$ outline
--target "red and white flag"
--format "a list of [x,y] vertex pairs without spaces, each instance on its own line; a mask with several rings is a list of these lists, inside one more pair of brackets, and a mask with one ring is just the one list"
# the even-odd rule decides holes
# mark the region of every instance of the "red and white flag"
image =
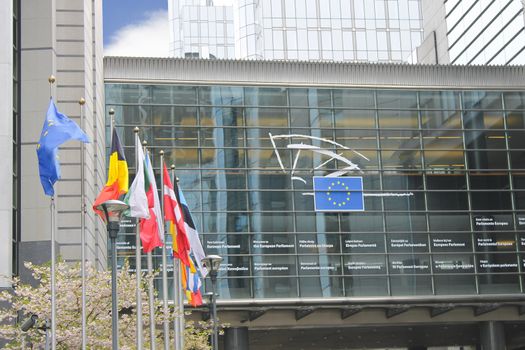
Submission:
[[140,236],[144,252],[146,253],[151,252],[154,248],[162,246],[164,239],[164,227],[159,197],[154,174],[148,152],[145,156],[145,188],[148,201],[149,214],[149,218],[140,218]]
[[189,256],[190,250],[190,245],[187,236],[184,220],[184,216],[180,202],[172,184],[166,165],[163,163],[164,197],[164,210],[165,220],[169,222],[170,233],[172,234],[173,250],[174,257],[176,257],[180,259],[184,265],[189,266],[191,265]]

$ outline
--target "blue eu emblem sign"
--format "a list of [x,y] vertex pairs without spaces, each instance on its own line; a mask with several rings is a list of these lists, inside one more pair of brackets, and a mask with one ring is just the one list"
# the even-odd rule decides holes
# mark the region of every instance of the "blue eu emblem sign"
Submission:
[[363,188],[363,181],[362,177],[314,177],[313,180],[314,187],[315,211],[333,212],[356,211],[364,211]]

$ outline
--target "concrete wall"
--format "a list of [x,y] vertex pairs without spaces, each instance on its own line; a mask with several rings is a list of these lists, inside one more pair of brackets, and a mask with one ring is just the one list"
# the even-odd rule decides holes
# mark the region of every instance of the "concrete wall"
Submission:
[[0,33],[4,40],[3,45],[0,45],[0,147],[5,155],[0,160],[0,192],[2,195],[0,198],[0,288],[10,286],[9,281],[12,271],[12,180],[13,164],[12,159],[9,155],[13,155],[13,127],[12,123],[13,107],[13,90],[12,86],[13,76],[13,48],[12,44],[13,32],[13,2],[9,0],[0,7]]
[[[56,102],[59,110],[80,124],[80,106],[78,102],[81,97],[85,98],[83,127],[92,142],[85,147],[85,184],[87,211],[86,218],[87,258],[103,269],[106,265],[106,254],[105,231],[98,228],[100,224],[90,207],[100,188],[100,178],[105,177],[105,168],[99,159],[104,159],[104,137],[100,129],[104,119],[103,106],[103,86],[101,73],[102,57],[102,38],[101,21],[101,0],[53,0],[49,1],[27,0],[22,3],[22,153],[21,251],[20,261],[31,260],[33,242],[50,240],[50,200],[43,193],[39,180],[36,154],[35,150],[51,92]],[[80,186],[80,142],[65,143],[60,149],[60,155],[62,179],[55,185],[57,217],[57,234],[58,254],[67,261],[79,260],[80,254],[81,213],[82,209]],[[56,83],[50,88],[47,78],[52,74],[56,76]]]
[[422,43],[417,49],[417,60],[419,63],[432,64],[446,64],[450,63],[448,52],[448,44],[447,31],[445,17],[445,7],[443,1],[427,0],[422,0],[423,23],[424,33],[424,39]]

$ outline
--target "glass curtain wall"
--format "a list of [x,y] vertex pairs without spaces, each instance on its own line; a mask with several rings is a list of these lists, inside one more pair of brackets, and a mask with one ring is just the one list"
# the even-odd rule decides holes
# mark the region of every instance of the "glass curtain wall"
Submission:
[[[174,164],[206,253],[224,256],[219,275],[220,298],[229,299],[269,298],[503,294],[523,292],[523,271],[525,261],[525,93],[509,91],[432,91],[263,87],[106,84],[106,107],[116,109],[116,127],[122,138],[132,175],[134,170],[133,127],[140,126],[141,138],[147,140],[157,174],[160,169],[158,152],[164,149],[167,165]],[[359,168],[343,175],[363,177],[365,211],[349,213],[314,212],[312,176],[323,176],[348,167],[348,160]],[[132,221],[121,237],[120,262],[127,256],[133,266],[134,246]],[[159,250],[154,257],[160,265]],[[321,148],[325,153],[311,151]],[[329,150],[339,156],[327,155]]]
[[358,0],[351,1],[339,0],[271,0],[266,1],[246,0],[236,0],[234,6],[238,14],[237,57],[252,58],[303,60],[389,62],[412,62],[412,52],[421,44],[423,33],[421,7],[421,0],[374,0],[370,1]]

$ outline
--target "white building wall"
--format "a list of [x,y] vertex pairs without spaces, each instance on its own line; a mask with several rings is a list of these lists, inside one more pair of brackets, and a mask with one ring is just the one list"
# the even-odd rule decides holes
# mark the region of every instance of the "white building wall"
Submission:
[[[49,260],[49,252],[45,249],[41,252],[35,253],[36,246],[46,242],[50,245],[50,222],[49,197],[45,196],[39,182],[36,147],[47,107],[50,93],[54,96],[59,110],[78,123],[80,122],[80,106],[78,102],[82,96],[86,101],[84,108],[85,122],[84,129],[92,142],[86,146],[86,179],[85,184],[88,208],[86,218],[87,258],[102,267],[106,267],[106,235],[90,207],[102,184],[99,179],[105,178],[104,133],[102,62],[101,0],[55,0],[49,1],[27,0],[22,3],[22,134],[22,190],[21,262],[41,254],[41,260]],[[80,256],[81,208],[80,183],[80,145],[77,141],[64,144],[60,151],[62,179],[55,185],[57,214],[57,236],[58,254],[67,261],[77,261]],[[52,74],[56,76],[56,82],[50,89],[47,78]]]
[[8,155],[13,155],[13,127],[12,123],[13,107],[13,45],[12,41],[13,35],[13,2],[9,0],[0,7],[0,33],[4,41],[0,48],[0,149],[4,151],[4,156],[0,161],[0,192],[3,196],[0,196],[0,288],[10,286],[9,280],[12,273],[12,186],[13,163],[12,158]]

